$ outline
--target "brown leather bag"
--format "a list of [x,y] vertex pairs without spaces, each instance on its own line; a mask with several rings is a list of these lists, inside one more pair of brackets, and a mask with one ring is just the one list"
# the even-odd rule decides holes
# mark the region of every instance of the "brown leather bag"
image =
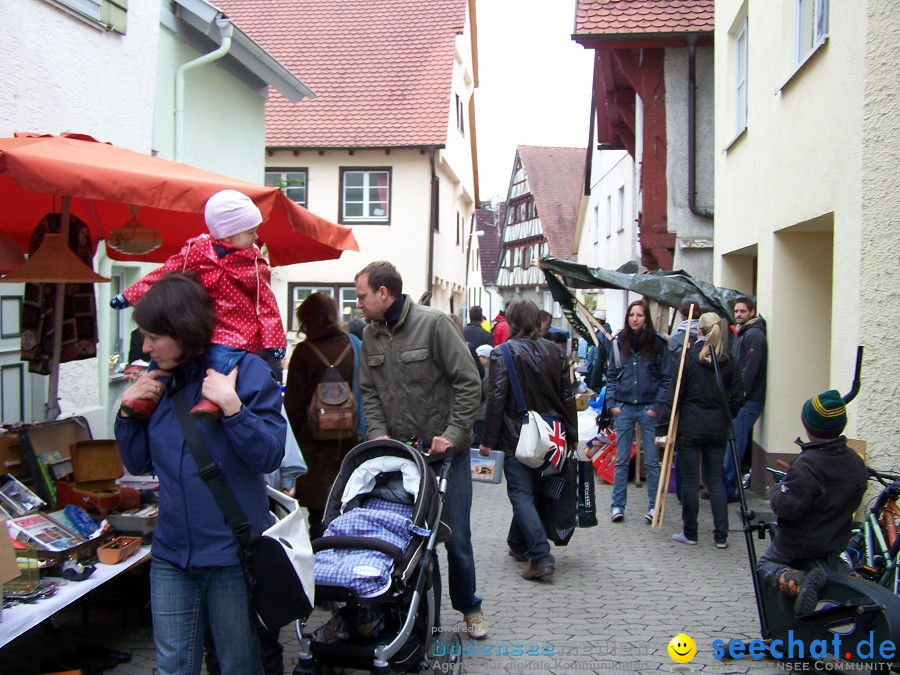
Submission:
[[318,348],[310,342],[306,342],[308,346],[326,366],[326,371],[313,393],[307,412],[307,418],[312,436],[318,440],[345,440],[355,437],[359,420],[359,412],[357,402],[350,387],[340,374],[338,366],[352,349],[350,342],[333,364],[329,362]]

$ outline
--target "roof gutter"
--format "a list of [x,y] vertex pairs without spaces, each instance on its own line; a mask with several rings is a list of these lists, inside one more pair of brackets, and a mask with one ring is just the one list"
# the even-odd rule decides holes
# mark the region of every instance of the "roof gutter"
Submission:
[[438,226],[439,216],[439,179],[436,170],[436,156],[437,148],[431,145],[428,149],[431,174],[430,214],[429,223],[427,267],[425,293],[432,291],[433,277],[434,233]]
[[215,22],[220,31],[221,43],[217,49],[198,58],[181,65],[176,73],[175,90],[175,108],[174,159],[178,162],[182,161],[184,122],[185,75],[188,70],[194,69],[215,61],[227,55],[231,48],[234,25],[229,19],[219,18]]
[[714,219],[714,211],[698,207],[696,199],[696,127],[695,123],[696,109],[696,37],[689,39],[688,49],[689,53],[688,109],[687,113],[688,123],[688,204],[691,212],[696,216],[707,219]]

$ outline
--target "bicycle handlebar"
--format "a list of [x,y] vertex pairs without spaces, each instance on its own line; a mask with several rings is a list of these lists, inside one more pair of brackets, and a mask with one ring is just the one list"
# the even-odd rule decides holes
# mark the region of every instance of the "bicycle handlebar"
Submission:
[[889,485],[891,483],[900,481],[900,475],[880,472],[870,467],[867,467],[867,472],[870,479],[873,479],[885,486]]

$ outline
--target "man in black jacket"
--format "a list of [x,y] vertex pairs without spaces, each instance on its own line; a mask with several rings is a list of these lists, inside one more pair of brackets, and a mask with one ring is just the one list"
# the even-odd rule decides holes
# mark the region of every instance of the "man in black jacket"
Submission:
[[481,345],[491,345],[492,341],[491,333],[485,330],[482,325],[484,319],[482,308],[476,305],[469,308],[469,321],[463,329],[464,340],[471,345],[474,349]]
[[809,439],[808,443],[796,440],[802,451],[793,462],[784,479],[770,488],[770,504],[778,519],[772,543],[757,563],[757,569],[764,583],[796,598],[794,606],[795,615],[802,616],[815,610],[819,591],[826,582],[825,573],[817,565],[805,573],[793,567],[799,560],[820,558],[828,560],[829,567],[841,564],[839,556],[846,548],[851,532],[853,513],[859,505],[866,488],[867,474],[864,462],[846,443],[846,438],[841,435],[847,420],[845,404],[838,391],[830,390],[808,400],[802,408],[801,418]]
[[[755,302],[752,298],[741,296],[735,300],[734,311],[738,327],[737,339],[733,345],[732,354],[741,374],[746,395],[746,402],[733,420],[738,462],[743,463],[749,444],[750,436],[754,425],[760,416],[765,402],[767,354],[766,324],[764,319],[757,315]],[[724,480],[729,501],[738,501],[737,482],[740,478],[740,465],[736,467],[732,458],[732,453],[726,453],[724,468]]]

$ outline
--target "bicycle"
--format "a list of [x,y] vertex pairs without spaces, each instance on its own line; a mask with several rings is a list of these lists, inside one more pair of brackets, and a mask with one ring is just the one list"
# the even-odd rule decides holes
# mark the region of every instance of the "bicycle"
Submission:
[[893,474],[880,472],[868,467],[869,478],[880,483],[883,488],[872,504],[859,528],[853,530],[847,551],[851,566],[857,574],[890,589],[896,594],[900,589],[900,533],[900,476]]

